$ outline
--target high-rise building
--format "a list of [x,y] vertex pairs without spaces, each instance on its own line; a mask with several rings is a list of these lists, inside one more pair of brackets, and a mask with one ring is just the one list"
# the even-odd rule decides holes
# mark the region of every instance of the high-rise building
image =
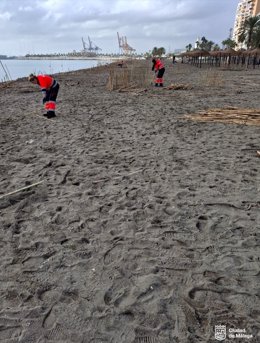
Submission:
[[237,43],[238,47],[242,48],[242,46],[238,41],[239,34],[244,25],[246,19],[253,16],[260,14],[260,0],[240,0],[237,9],[235,21],[233,33],[233,40]]
[[257,0],[253,1],[254,5],[253,14],[253,16],[256,16],[260,14],[260,0]]

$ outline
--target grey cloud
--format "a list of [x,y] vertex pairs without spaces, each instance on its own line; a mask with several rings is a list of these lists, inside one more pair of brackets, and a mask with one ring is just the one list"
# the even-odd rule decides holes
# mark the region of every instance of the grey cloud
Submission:
[[95,43],[102,46],[104,52],[118,52],[116,32],[128,37],[129,44],[135,47],[138,52],[145,52],[157,45],[175,48],[181,48],[190,43],[194,43],[197,37],[203,35],[217,43],[221,43],[229,35],[229,29],[233,27],[238,0],[131,0],[98,0],[94,1],[86,0],[0,0],[0,29],[6,33],[5,38],[0,36],[0,54],[22,54],[27,53],[14,42],[22,41],[26,47],[33,45],[36,52],[66,52],[81,49],[81,37],[91,36]]

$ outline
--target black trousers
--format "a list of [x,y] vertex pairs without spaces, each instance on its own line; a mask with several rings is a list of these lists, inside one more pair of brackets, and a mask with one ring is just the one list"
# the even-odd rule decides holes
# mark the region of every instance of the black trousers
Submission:
[[165,68],[160,68],[162,69],[159,69],[157,76],[158,78],[162,78],[164,74],[165,70]]
[[57,83],[55,87],[51,88],[50,90],[46,92],[46,100],[49,101],[56,101],[59,89],[59,84]]
[[47,111],[48,112],[55,112],[56,106],[56,101],[59,89],[59,85],[58,83],[48,91],[47,90],[45,100],[46,100],[45,104],[45,108]]

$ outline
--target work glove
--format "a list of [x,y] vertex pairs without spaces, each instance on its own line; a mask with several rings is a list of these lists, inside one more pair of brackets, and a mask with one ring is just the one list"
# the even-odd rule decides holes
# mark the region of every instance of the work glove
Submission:
[[42,100],[42,103],[45,104],[47,100],[45,96]]

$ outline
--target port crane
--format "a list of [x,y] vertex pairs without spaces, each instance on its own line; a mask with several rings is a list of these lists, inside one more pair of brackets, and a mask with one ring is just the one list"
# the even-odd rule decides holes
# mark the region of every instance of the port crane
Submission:
[[118,41],[119,45],[120,53],[126,55],[128,55],[132,53],[136,50],[129,45],[127,41],[127,37],[125,36],[121,36],[121,38],[118,32],[117,33]]
[[83,37],[82,38],[83,49],[83,53],[91,53],[101,51],[102,49],[100,48],[92,42],[89,36],[88,37],[88,43],[89,41],[88,47]]

